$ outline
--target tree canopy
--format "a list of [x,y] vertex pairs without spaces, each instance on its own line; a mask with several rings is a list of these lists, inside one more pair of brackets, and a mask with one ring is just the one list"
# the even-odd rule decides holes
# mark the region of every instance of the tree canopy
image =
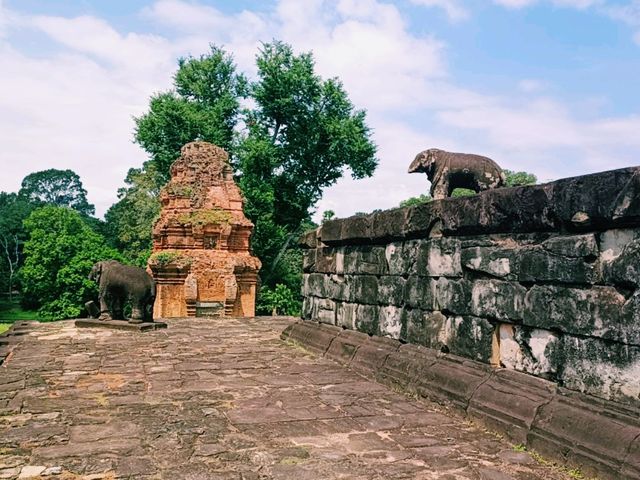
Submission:
[[174,90],[157,94],[151,98],[148,112],[136,119],[135,141],[148,152],[158,178],[163,185],[169,178],[169,167],[179,157],[181,147],[190,141],[201,140],[213,143],[232,153],[234,145],[234,132],[240,111],[240,102],[247,94],[247,79],[237,72],[232,57],[219,47],[211,46],[209,53],[196,58],[192,57],[182,58],[178,61],[179,68],[174,77]]
[[89,227],[78,212],[69,208],[49,205],[35,210],[28,216],[24,223],[28,239],[24,246],[25,261],[20,273],[23,290],[23,303],[27,306],[38,309],[41,317],[51,319],[75,318],[82,313],[84,303],[96,293],[96,284],[87,278],[92,265],[100,260],[111,259],[121,259],[120,254],[114,249],[107,246],[104,239]]
[[86,196],[87,194],[78,175],[71,170],[48,169],[43,171],[35,172],[26,176],[23,180],[18,194],[31,202],[34,202],[69,207],[85,215],[89,216],[95,214],[95,209],[93,205],[89,204]]
[[[251,243],[254,252],[262,261],[261,279],[264,287],[275,293],[277,284],[283,284],[298,296],[302,257],[294,248],[294,238],[311,225],[310,216],[324,189],[334,184],[348,168],[353,178],[369,177],[377,166],[376,148],[371,139],[364,111],[355,109],[338,79],[323,80],[316,74],[313,56],[309,53],[295,54],[289,45],[276,41],[262,45],[256,57],[257,77],[253,82],[238,72],[231,56],[215,45],[205,56],[184,58],[179,61],[172,90],[160,93],[151,98],[148,112],[136,119],[135,139],[150,155],[142,170],[132,170],[127,177],[127,187],[120,192],[120,200],[107,213],[106,218],[112,242],[124,249],[126,258],[139,263],[150,245],[151,224],[157,213],[150,204],[169,176],[169,167],[179,156],[181,147],[190,141],[203,140],[217,144],[229,152],[239,186],[245,198],[245,214],[256,224]],[[277,291],[280,299],[286,296],[282,287]]]

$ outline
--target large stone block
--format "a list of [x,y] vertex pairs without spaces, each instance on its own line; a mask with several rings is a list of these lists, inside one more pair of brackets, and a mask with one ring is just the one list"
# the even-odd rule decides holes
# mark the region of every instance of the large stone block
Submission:
[[561,459],[570,465],[579,465],[582,472],[588,477],[613,479],[634,478],[622,476],[620,472],[624,467],[626,454],[630,449],[633,441],[640,436],[640,411],[609,404],[589,396],[572,393],[562,389],[560,394],[555,396],[552,401],[540,407],[527,439],[528,446],[543,455]]
[[304,233],[300,236],[298,240],[298,244],[301,248],[308,249],[315,249],[318,245],[318,236],[319,232],[318,228],[313,230],[310,230]]
[[325,275],[325,292],[327,297],[340,301],[351,301],[354,296],[354,291],[353,287],[354,277],[350,275]]
[[435,305],[435,283],[432,279],[412,275],[407,278],[404,290],[404,304],[409,307],[414,308],[419,308],[425,310],[433,310]]
[[486,319],[474,317],[466,317],[456,316],[454,317],[448,317],[442,330],[436,338],[432,338],[429,346],[434,346],[434,339],[447,346],[450,353],[480,361],[488,364],[492,355],[492,342],[494,331],[494,326]]
[[634,197],[638,192],[638,167],[633,167],[564,179],[548,184],[550,188],[548,201],[553,207],[554,214],[559,221],[568,226],[576,228],[588,228],[592,230],[607,228],[617,225],[637,224],[639,218],[637,206],[638,202]]
[[429,240],[417,242],[417,256],[412,273],[424,276],[437,277],[457,277],[462,276],[460,240],[451,238],[437,238]]
[[336,303],[332,300],[323,298],[317,300],[317,308],[315,320],[323,324],[336,325]]
[[466,269],[483,273],[500,278],[512,278],[517,271],[518,250],[514,248],[486,247],[463,248],[461,252],[461,260],[462,264]]
[[546,378],[555,378],[559,366],[556,362],[557,351],[561,346],[561,336],[551,331],[509,324],[500,324],[498,333],[499,351],[499,363],[506,368],[523,372]]
[[358,304],[352,303],[347,303],[341,302],[336,304],[336,325],[348,329],[355,330],[356,321],[357,315],[357,310]]
[[349,244],[369,243],[372,235],[373,215],[356,215],[343,220],[341,231],[341,241],[351,243]]
[[329,277],[322,273],[313,273],[309,274],[305,274],[303,277],[303,286],[305,294],[308,295],[318,297],[325,297],[329,296],[331,292],[328,291],[327,284]]
[[550,286],[534,285],[527,294],[525,300],[523,323],[530,326],[550,330],[558,330],[568,333],[593,336],[628,343],[640,344],[640,332],[637,327],[640,323],[640,315],[634,319],[636,298],[632,297],[628,303],[624,296],[612,287],[596,286],[586,289],[580,289]]
[[372,335],[377,335],[380,333],[379,328],[380,307],[376,305],[358,305],[356,313],[356,330]]
[[427,323],[428,313],[419,309],[406,307],[403,309],[402,328],[400,338],[403,342],[420,345],[427,345]]
[[345,274],[361,274],[382,275],[388,272],[387,263],[385,256],[385,248],[380,246],[366,246],[349,246],[344,248],[344,261],[343,265]]
[[523,309],[526,290],[524,287],[516,283],[496,280],[478,280],[473,283],[472,291],[471,308],[472,313],[476,316],[490,318],[500,320],[520,320],[523,316]]
[[403,309],[401,307],[391,306],[381,306],[379,312],[379,330],[381,335],[395,339],[399,339],[401,334],[402,326]]
[[323,247],[316,249],[316,256],[315,271],[328,274],[337,273],[336,268],[336,255],[339,251],[337,248]]
[[310,273],[315,271],[316,257],[317,253],[316,249],[310,249],[304,251],[303,256],[303,272]]
[[603,261],[604,282],[636,288],[640,285],[640,239],[634,239],[625,245],[619,253],[612,249],[607,251],[607,256],[603,253],[606,259],[610,258],[610,261]]
[[471,398],[467,412],[470,417],[492,430],[502,433],[513,443],[526,444],[527,435],[539,408],[550,401],[554,395],[557,387],[554,383],[528,375],[508,370],[501,369],[495,371],[488,381],[480,385]]
[[378,301],[378,277],[371,275],[356,275],[352,277],[351,289],[352,289],[351,299],[356,303],[367,304],[376,304]]
[[408,343],[400,346],[397,350],[387,355],[384,363],[381,368],[377,371],[376,379],[382,383],[411,392],[415,392],[416,378],[422,377],[437,361],[436,351]]
[[375,375],[382,367],[387,357],[391,354],[397,351],[400,346],[400,342],[396,340],[384,337],[370,337],[369,341],[359,346],[352,359],[350,365],[351,368],[360,373],[371,375]]
[[404,238],[404,227],[406,222],[407,208],[395,208],[397,209],[387,210],[373,214],[373,220],[371,226],[371,233],[372,239],[376,239],[374,243],[386,243],[394,240]]
[[559,371],[559,379],[566,388],[624,404],[640,407],[640,347],[625,345],[615,342],[608,342],[593,338],[586,338],[564,335],[562,339],[561,348],[554,349],[551,361],[556,365]]
[[442,404],[450,405],[461,411],[466,411],[472,396],[478,387],[488,379],[491,374],[491,367],[453,355],[445,355],[438,358],[436,362],[425,369],[419,371],[417,375],[412,379],[412,383],[409,388],[424,397]]
[[382,305],[394,305],[399,306],[403,305],[406,279],[396,276],[380,276],[378,280],[378,303]]
[[404,242],[397,242],[389,243],[385,249],[385,256],[388,266],[388,271],[390,275],[401,276],[409,273],[414,270],[417,257],[418,247],[420,242],[416,240]]
[[550,252],[541,247],[523,249],[519,255],[519,265],[518,280],[525,282],[553,282],[577,284],[593,284],[599,280],[600,274],[595,256],[591,257],[563,256]]
[[435,284],[435,298],[434,309],[453,313],[459,315],[470,315],[472,312],[472,297],[473,283],[464,279],[456,280],[440,277]]
[[327,245],[340,244],[341,240],[342,226],[344,219],[336,219],[332,220],[324,221],[318,232],[319,239],[322,243],[326,243]]
[[552,237],[544,241],[541,245],[544,250],[553,254],[566,257],[593,258],[597,257],[599,253],[597,240],[595,234],[591,233],[582,235],[558,236]]
[[354,331],[342,331],[332,342],[326,353],[326,357],[345,365],[350,363],[352,358],[360,346],[368,341],[369,336],[363,333]]

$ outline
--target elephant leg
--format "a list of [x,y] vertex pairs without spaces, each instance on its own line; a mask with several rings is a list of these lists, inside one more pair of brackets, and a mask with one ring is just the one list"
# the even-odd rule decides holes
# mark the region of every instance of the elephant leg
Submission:
[[434,200],[443,199],[448,197],[449,193],[449,184],[445,182],[442,182],[437,184],[433,190],[433,194],[432,195]]
[[107,300],[107,295],[106,291],[101,291],[99,297],[100,309],[100,313],[98,319],[101,320],[108,320],[112,319],[112,318]]
[[132,308],[131,317],[128,323],[143,323],[144,319],[144,313],[145,303],[144,299],[136,298],[131,298],[131,304]]

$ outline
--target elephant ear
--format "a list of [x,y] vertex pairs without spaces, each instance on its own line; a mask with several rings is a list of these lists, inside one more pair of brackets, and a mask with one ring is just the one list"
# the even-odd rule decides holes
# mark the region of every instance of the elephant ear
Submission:
[[103,262],[98,262],[93,266],[89,275],[89,279],[96,282],[99,282],[102,271]]

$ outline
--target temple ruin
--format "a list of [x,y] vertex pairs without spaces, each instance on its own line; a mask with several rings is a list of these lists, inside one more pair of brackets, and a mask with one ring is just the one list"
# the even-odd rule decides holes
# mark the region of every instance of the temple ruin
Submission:
[[243,201],[240,190],[233,180],[233,174],[226,150],[209,143],[200,141],[189,143],[182,147],[180,158],[171,165],[171,179],[160,193],[161,213],[153,228],[153,252],[149,260],[149,267],[157,285],[154,318],[209,316],[255,316],[255,307],[257,273],[261,265],[260,260],[251,254],[249,241],[253,226],[243,213]]

